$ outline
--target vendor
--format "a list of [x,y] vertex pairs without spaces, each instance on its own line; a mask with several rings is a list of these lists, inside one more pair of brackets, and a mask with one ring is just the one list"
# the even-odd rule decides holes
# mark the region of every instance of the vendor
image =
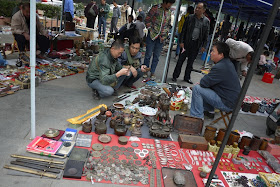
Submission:
[[109,96],[113,95],[115,91],[113,87],[116,86],[118,78],[124,75],[125,76],[130,74],[130,70],[127,68],[122,68],[122,66],[118,61],[118,57],[120,57],[124,50],[124,45],[122,41],[121,40],[117,40],[112,43],[112,44],[110,49],[106,49],[102,52],[93,60],[89,66],[87,73],[86,80],[88,84],[88,86],[92,88],[93,92],[93,97],[94,99],[98,99]]
[[[18,47],[20,52],[20,57],[24,54],[25,48],[28,43],[30,40],[30,4],[28,3],[24,3],[19,11],[13,15],[11,23],[12,30],[14,37],[17,42]],[[38,15],[36,15],[36,27],[37,25],[36,34],[36,41],[40,49],[36,51],[37,57],[42,57],[49,48],[50,47],[50,43],[49,39],[50,37],[47,32],[47,30],[45,30],[43,26],[40,22]]]
[[129,41],[129,47],[125,47],[125,51],[122,54],[118,59],[121,64],[125,67],[128,67],[132,73],[128,76],[122,76],[118,78],[118,83],[114,89],[118,89],[121,85],[124,85],[128,87],[136,89],[136,87],[132,84],[134,83],[140,78],[142,77],[144,73],[148,71],[148,69],[146,65],[142,65],[141,60],[142,55],[140,51],[139,53],[141,40],[139,37],[131,37]]
[[[239,69],[241,69],[241,74],[246,77],[248,68],[247,67],[248,64],[252,62],[252,60],[254,52],[253,48],[248,44],[242,41],[237,41],[233,39],[230,38],[226,40],[226,44],[228,45],[230,49],[230,53],[229,56],[233,63],[237,72],[239,73],[240,70]],[[239,63],[241,63],[241,67],[239,68]]]
[[218,42],[213,45],[211,55],[211,59],[215,64],[207,75],[206,75],[201,79],[199,84],[195,85],[192,89],[192,97],[190,113],[192,116],[204,119],[204,115],[214,119],[214,108],[219,109],[223,111],[228,112],[232,111],[237,101],[239,93],[241,89],[240,82],[234,67],[233,63],[230,61],[229,56],[230,49],[228,45],[222,42]]

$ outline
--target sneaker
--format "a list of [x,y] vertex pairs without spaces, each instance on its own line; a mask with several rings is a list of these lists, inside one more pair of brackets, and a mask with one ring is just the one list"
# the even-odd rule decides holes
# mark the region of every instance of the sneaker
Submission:
[[156,77],[152,72],[151,76],[151,80],[154,80],[152,81],[156,80]]
[[204,111],[204,116],[206,116],[211,119],[214,119],[215,115],[215,113],[206,111]]
[[143,78],[147,78],[148,77],[148,73],[147,72],[143,74]]
[[100,100],[100,97],[98,91],[94,89],[92,89],[92,96],[94,100]]

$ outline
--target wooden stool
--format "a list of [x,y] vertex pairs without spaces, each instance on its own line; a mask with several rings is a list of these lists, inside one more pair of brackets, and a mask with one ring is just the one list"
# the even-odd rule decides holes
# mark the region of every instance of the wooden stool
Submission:
[[229,115],[233,113],[231,112],[226,112],[220,111],[221,115],[222,116],[218,118],[210,123],[210,125],[213,125],[222,119],[223,119],[224,123],[227,129],[228,125],[228,122],[227,124],[226,117],[229,123],[230,120]]

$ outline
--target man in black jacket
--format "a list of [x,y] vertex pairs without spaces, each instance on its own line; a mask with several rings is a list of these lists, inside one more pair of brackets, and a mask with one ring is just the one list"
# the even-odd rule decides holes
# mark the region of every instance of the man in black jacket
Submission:
[[94,28],[96,18],[98,14],[98,8],[96,4],[96,1],[92,0],[86,7],[84,11],[84,13],[87,19],[87,22],[86,27],[90,28]]
[[226,112],[232,111],[237,101],[241,88],[239,79],[237,73],[233,64],[229,58],[229,53],[230,49],[228,45],[222,42],[218,42],[212,46],[211,59],[215,64],[212,68],[210,72],[201,79],[199,84],[195,85],[192,89],[192,99],[191,104],[190,115],[195,117],[202,118],[206,115],[209,117],[214,118],[214,109],[216,108]]
[[206,10],[206,4],[201,2],[199,3],[198,3],[195,9],[195,14],[191,15],[188,16],[184,23],[182,31],[180,37],[179,41],[180,43],[180,55],[176,66],[174,70],[173,75],[172,81],[176,81],[177,79],[180,75],[182,66],[187,56],[188,58],[187,66],[186,68],[184,78],[185,81],[191,84],[193,84],[190,77],[191,72],[193,67],[193,63],[197,56],[200,46],[203,53],[205,49],[207,44],[207,39],[209,34],[210,26],[210,22],[208,18],[207,18],[203,15]]

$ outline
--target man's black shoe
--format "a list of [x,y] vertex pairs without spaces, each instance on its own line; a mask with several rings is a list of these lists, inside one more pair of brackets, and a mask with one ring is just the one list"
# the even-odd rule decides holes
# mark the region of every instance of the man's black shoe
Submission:
[[189,83],[189,84],[193,84],[193,82],[189,79],[187,80],[183,80],[185,81]]
[[94,89],[92,89],[92,96],[94,100],[100,100],[100,97],[98,91]]
[[215,113],[211,113],[207,111],[204,111],[204,116],[206,116],[211,119],[214,119]]
[[178,79],[173,77],[172,80],[174,82],[178,81],[176,80]]

